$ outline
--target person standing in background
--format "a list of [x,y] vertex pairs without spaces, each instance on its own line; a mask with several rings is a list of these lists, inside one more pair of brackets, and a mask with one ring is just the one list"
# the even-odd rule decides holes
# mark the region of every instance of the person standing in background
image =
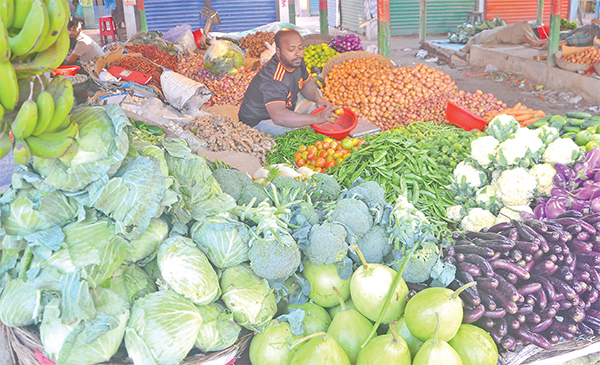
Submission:
[[71,10],[71,20],[75,20],[80,22],[83,26],[85,25],[83,13],[83,6],[82,6],[80,1],[78,0],[72,0],[71,4],[70,5],[70,9],[74,9],[75,10]]
[[124,22],[123,0],[116,0],[116,5],[115,9],[112,10],[112,17],[117,27],[117,30],[121,28]]

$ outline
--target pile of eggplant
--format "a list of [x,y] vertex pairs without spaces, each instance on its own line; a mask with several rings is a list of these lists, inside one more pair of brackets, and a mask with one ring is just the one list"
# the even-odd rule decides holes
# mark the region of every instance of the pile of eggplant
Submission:
[[444,252],[444,260],[457,266],[456,280],[449,287],[456,288],[473,281],[478,284],[464,291],[460,295],[465,304],[463,323],[473,323],[488,331],[501,350],[514,351],[517,347],[531,343],[548,350],[562,338],[572,339],[580,335],[600,334],[600,239],[597,233],[600,229],[600,212],[586,215],[579,211],[568,210],[553,219],[544,220],[530,219],[501,223],[481,232],[457,232],[453,233],[454,245]]

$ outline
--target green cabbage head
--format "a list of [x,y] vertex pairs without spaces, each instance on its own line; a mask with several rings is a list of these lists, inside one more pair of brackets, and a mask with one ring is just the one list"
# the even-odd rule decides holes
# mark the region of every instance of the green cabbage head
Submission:
[[214,266],[222,269],[238,265],[248,260],[248,244],[250,237],[248,228],[244,223],[218,216],[205,219],[201,222],[197,222],[192,226],[191,233],[191,237],[196,243],[199,249],[205,253]]
[[202,318],[202,323],[195,345],[199,349],[203,352],[218,351],[226,349],[235,343],[239,336],[241,328],[233,319],[232,313],[222,305],[217,303],[212,303],[207,306],[197,306]]

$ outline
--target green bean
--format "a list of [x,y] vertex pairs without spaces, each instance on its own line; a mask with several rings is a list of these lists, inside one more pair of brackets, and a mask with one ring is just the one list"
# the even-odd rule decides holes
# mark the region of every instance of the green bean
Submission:
[[302,128],[294,130],[273,139],[274,143],[274,147],[271,152],[266,154],[266,164],[268,165],[282,163],[292,163],[294,156],[300,145],[310,145],[325,138],[323,135],[316,133],[311,129]]

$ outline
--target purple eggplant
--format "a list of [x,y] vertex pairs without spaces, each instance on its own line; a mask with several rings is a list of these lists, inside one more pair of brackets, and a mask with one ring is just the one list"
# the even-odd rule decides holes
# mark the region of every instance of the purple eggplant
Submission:
[[570,307],[574,307],[573,306],[572,302],[571,302],[567,300],[560,300],[559,303],[561,307],[560,309],[562,310],[566,310],[572,308]]
[[581,218],[584,216],[581,212],[581,211],[570,209],[572,210],[567,210],[567,211],[559,215],[557,218],[569,218],[567,217],[574,218]]
[[534,312],[534,313],[527,314],[525,315],[528,323],[540,323],[542,319],[540,315]]
[[583,322],[579,322],[581,323],[578,323],[578,327],[582,334],[586,336],[593,336],[594,334],[594,330]]
[[540,291],[534,293],[535,299],[536,297],[536,302],[541,310],[545,309],[548,304],[548,296],[547,296],[545,291],[543,290],[538,290]]
[[495,310],[488,310],[483,313],[483,316],[489,318],[494,319],[498,319],[504,317],[506,314],[506,310],[504,309],[497,309]]
[[498,282],[497,290],[498,290],[504,293],[507,297],[509,299],[514,302],[516,302],[519,298],[519,293],[516,288],[503,277],[501,275],[495,274],[494,277]]
[[549,275],[556,266],[551,260],[545,260],[540,263],[534,266],[532,270],[534,272],[541,275]]
[[570,224],[572,225],[565,226],[563,229],[568,232],[572,234],[577,234],[583,230],[583,227],[580,225],[582,224]]
[[575,218],[560,218],[558,219],[554,219],[553,221],[560,224],[564,226],[575,225],[581,225],[582,229],[586,231],[591,234],[596,234],[596,229],[590,224],[581,219]]
[[576,334],[567,332],[559,331],[558,332],[564,339],[569,340],[573,340],[575,337],[575,335]]
[[562,332],[570,333],[574,334],[577,330],[577,326],[576,324],[564,322],[554,321],[550,327],[554,330]]
[[508,282],[514,285],[518,282],[519,279],[518,276],[513,273],[509,272],[505,272],[507,273],[503,273],[503,275]]
[[519,266],[511,262],[504,260],[499,259],[491,262],[490,264],[493,269],[501,269],[513,273],[523,280],[527,280],[532,276],[526,270]]
[[588,215],[583,217],[582,220],[590,224],[594,224],[600,222],[600,213],[596,212],[596,213]]
[[592,288],[592,290],[588,292],[587,297],[587,301],[590,303],[594,303],[598,300],[600,292],[595,288]]
[[548,227],[547,226],[543,221],[536,219],[529,219],[523,221],[523,224],[530,227],[534,229],[538,232],[540,233],[544,233],[548,231]]
[[497,305],[493,297],[489,294],[483,291],[479,291],[480,298],[482,303],[486,308],[490,310],[493,310],[497,309]]
[[570,168],[564,164],[560,163],[556,163],[555,162],[554,167],[557,172],[558,173],[562,174],[566,179],[570,180],[575,178],[576,176],[575,172]]
[[471,263],[463,261],[464,262],[459,262],[457,266],[459,272],[466,272],[475,277],[481,276],[483,274],[482,273],[481,269],[477,266]]
[[518,293],[525,296],[525,295],[534,293],[542,289],[542,284],[541,284],[537,282],[533,282],[524,285],[518,288]]
[[518,312],[518,307],[515,302],[511,301],[504,293],[496,289],[489,289],[484,291],[491,295],[500,302],[506,311],[506,312],[510,314],[514,314]]
[[470,310],[464,310],[463,317],[463,323],[472,323],[477,321],[481,318],[483,317],[485,310],[484,305],[480,304],[474,308]]
[[573,272],[571,271],[569,267],[565,265],[561,265],[560,267],[559,265],[559,270],[560,275],[565,281],[569,281],[573,280],[574,276]]
[[518,311],[517,313],[519,314],[523,314],[525,315],[533,313],[534,309],[533,305],[529,304],[524,304],[526,305],[521,306]]
[[495,289],[497,288],[499,283],[497,279],[493,277],[491,278],[477,278],[477,287],[481,289]]
[[483,317],[476,321],[476,324],[482,328],[486,329],[493,328],[495,325],[495,323],[491,318]]
[[515,329],[515,330],[520,328],[521,324],[514,316],[508,314],[504,317],[507,321],[508,325],[510,329]]
[[568,206],[572,200],[566,197],[552,197],[545,206],[545,214],[547,218],[551,219],[555,218],[568,210]]
[[545,233],[543,233],[543,235],[544,237],[551,242],[555,242],[559,240],[560,238],[560,232],[556,231],[549,231]]
[[547,335],[546,336],[550,343],[553,344],[557,344],[560,340],[560,335],[555,331],[549,331]]
[[552,284],[546,277],[536,275],[535,274],[534,279],[542,284],[545,294],[547,294],[549,300],[552,301],[557,301],[556,298],[556,290]]
[[505,349],[510,350],[508,351],[513,351],[515,350],[517,345],[516,340],[513,336],[509,335],[505,335],[501,341],[501,346]]
[[[467,304],[473,307],[477,307],[481,304],[481,300],[478,292],[475,287],[469,287],[461,292],[459,295],[462,300]],[[449,288],[456,290],[468,283],[460,281],[457,278],[449,284]]]
[[560,308],[560,304],[555,302],[559,308],[555,309],[553,306],[549,306],[545,309],[543,310],[539,313],[542,318],[553,318],[556,316],[558,309],[561,309]]
[[548,279],[557,290],[564,295],[566,299],[570,300],[574,299],[577,295],[576,291],[568,284],[565,282],[555,277],[549,277]]
[[569,310],[570,318],[570,319],[574,321],[575,322],[580,322],[584,320],[586,316],[585,311],[581,308],[577,307],[573,307]]
[[539,203],[538,203],[534,209],[533,211],[534,211],[535,216],[539,219],[545,219],[546,217],[545,204]]
[[454,248],[456,253],[471,254],[475,254],[488,258],[492,257],[494,255],[494,251],[490,248],[477,246],[473,244],[469,245],[456,245]]
[[488,232],[497,233],[503,230],[513,228],[512,224],[509,222],[501,222],[503,223],[498,223],[488,229]]
[[551,345],[549,341],[545,337],[540,334],[534,333],[530,331],[520,328],[521,329],[515,330],[515,334],[523,340],[528,341],[537,346],[543,348],[547,350],[551,350]]
[[[484,258],[478,255],[474,254],[465,254],[465,261],[469,262],[476,265],[477,266],[481,269],[483,275],[487,277],[493,277],[494,273],[494,269],[493,265]],[[493,262],[501,261],[502,260],[497,260]]]
[[515,241],[515,244],[517,248],[525,252],[535,253],[540,247],[538,244],[532,242],[526,241]]
[[497,329],[494,327],[486,329],[494,341],[495,342],[499,345],[501,344],[502,340],[503,337],[499,334]]
[[580,241],[586,241],[590,239],[590,233],[585,231],[584,231],[582,232],[581,232],[576,235],[576,239]]
[[546,330],[551,326],[553,322],[553,318],[548,318],[532,326],[530,326],[530,331],[534,333],[538,333],[542,332]]
[[497,251],[507,251],[515,247],[515,243],[514,241],[509,239],[510,238],[502,238],[504,239],[485,240],[477,241],[478,246],[489,248],[489,249]]
[[523,259],[523,255],[522,252],[518,249],[512,249],[511,252],[510,257],[516,262],[521,261],[519,260]]

